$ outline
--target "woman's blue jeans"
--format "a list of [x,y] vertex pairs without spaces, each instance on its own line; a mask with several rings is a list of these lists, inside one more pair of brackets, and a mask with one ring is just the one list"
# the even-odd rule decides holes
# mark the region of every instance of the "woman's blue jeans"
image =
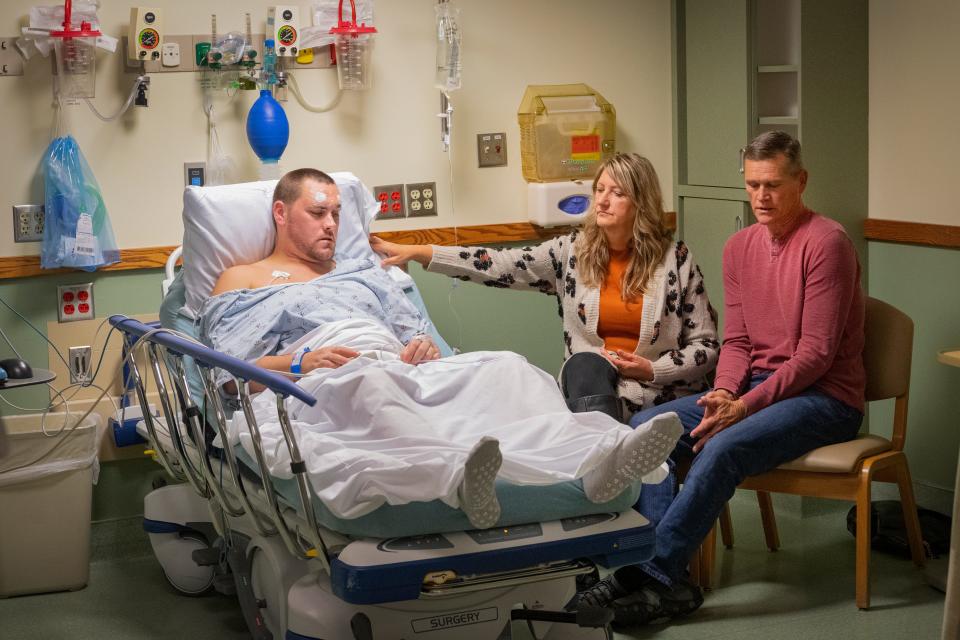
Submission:
[[[763,473],[818,447],[850,440],[857,434],[863,417],[859,411],[811,387],[798,395],[778,402],[750,416],[715,435],[697,455],[692,454],[692,446],[697,441],[688,435],[701,421],[704,411],[696,402],[702,394],[686,397],[634,414],[629,423],[633,428],[660,413],[677,412],[685,431],[671,457],[675,460],[692,457],[693,461],[682,488],[656,527],[656,554],[651,561],[641,566],[643,570],[669,586],[682,575],[694,550],[700,545],[737,487],[746,477]],[[768,375],[758,375],[751,379],[750,388],[760,384]]]

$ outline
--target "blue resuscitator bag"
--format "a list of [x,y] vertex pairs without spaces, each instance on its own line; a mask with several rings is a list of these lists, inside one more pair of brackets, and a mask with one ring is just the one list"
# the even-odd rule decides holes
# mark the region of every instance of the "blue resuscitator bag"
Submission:
[[119,251],[98,184],[75,139],[71,136],[55,138],[48,147],[43,162],[45,186],[45,213],[44,232],[41,253],[41,267],[47,269],[65,267],[90,271],[120,261]]

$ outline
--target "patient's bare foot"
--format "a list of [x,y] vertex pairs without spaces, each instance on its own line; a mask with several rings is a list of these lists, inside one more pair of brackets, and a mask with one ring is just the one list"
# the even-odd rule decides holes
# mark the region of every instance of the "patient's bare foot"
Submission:
[[631,484],[660,466],[672,451],[683,432],[682,426],[676,413],[671,412],[659,415],[640,425],[630,434],[612,451],[607,459],[584,476],[583,483],[584,491],[589,500],[595,503],[602,503],[612,500]]
[[501,512],[495,489],[495,482],[502,460],[498,439],[484,437],[473,447],[465,464],[463,480],[458,492],[461,507],[473,526],[479,529],[486,529],[494,526],[499,518]]

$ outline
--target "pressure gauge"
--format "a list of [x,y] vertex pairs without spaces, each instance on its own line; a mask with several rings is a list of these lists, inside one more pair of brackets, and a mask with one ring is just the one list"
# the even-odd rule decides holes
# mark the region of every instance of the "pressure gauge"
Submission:
[[297,55],[300,45],[299,39],[301,26],[300,21],[300,7],[289,5],[269,7],[268,11],[266,35],[267,39],[274,39],[276,44],[275,50],[278,57],[291,57]]
[[141,31],[138,37],[138,43],[143,49],[150,50],[155,49],[159,44],[160,37],[158,33],[155,29],[149,28]]
[[133,60],[141,61],[146,60],[158,60],[160,56],[160,50],[163,40],[162,14],[158,8],[131,7],[128,43],[128,57]]

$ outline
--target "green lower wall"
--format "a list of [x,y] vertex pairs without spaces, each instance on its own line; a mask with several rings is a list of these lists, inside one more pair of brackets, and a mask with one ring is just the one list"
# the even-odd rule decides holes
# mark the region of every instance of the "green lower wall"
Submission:
[[410,272],[417,284],[432,318],[438,329],[451,346],[462,351],[489,350],[510,350],[526,356],[531,363],[554,375],[558,374],[563,358],[562,325],[559,315],[556,298],[532,291],[512,291],[464,282],[441,275],[426,272],[413,262]]
[[[914,482],[922,486],[917,498],[923,502],[923,487],[953,492],[960,440],[960,369],[937,363],[937,351],[960,347],[960,286],[956,283],[960,273],[960,251],[870,241],[868,245],[868,278],[870,295],[898,307],[914,319],[915,329],[906,447]],[[892,401],[871,406],[870,431],[888,437],[892,418]]]
[[[157,312],[161,300],[160,287],[163,275],[161,270],[131,272],[71,273],[0,281],[0,298],[22,314],[41,331],[46,333],[47,323],[57,319],[57,285],[94,282],[94,308],[96,317],[104,319],[114,314],[141,314]],[[5,306],[0,305],[0,325],[21,354],[31,365],[43,368],[48,367],[48,348],[46,342]],[[48,397],[46,386],[39,386],[21,390],[5,392],[5,398],[23,407],[44,407]],[[0,416],[20,412],[0,403]],[[9,349],[5,343],[0,343],[0,357],[8,357]],[[59,389],[67,385],[69,381],[56,380],[54,386]],[[101,332],[100,341],[109,327],[105,327]]]

